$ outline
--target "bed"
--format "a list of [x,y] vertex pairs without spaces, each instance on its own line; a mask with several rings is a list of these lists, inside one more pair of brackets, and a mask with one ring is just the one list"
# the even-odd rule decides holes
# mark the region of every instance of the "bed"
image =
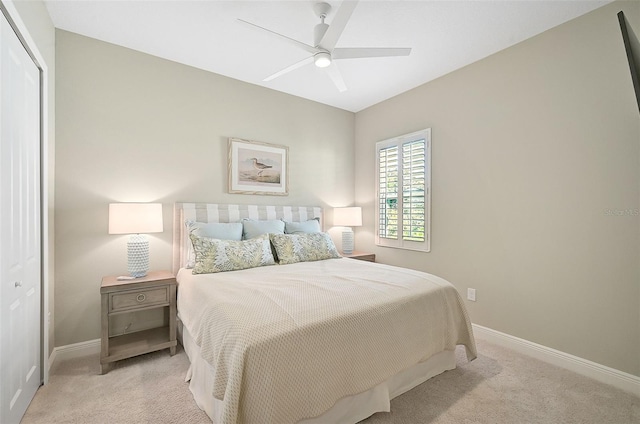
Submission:
[[[455,347],[464,344],[468,361],[477,355],[469,318],[457,290],[444,279],[418,271],[340,257],[328,241],[326,256],[300,256],[291,262],[288,255],[300,255],[300,243],[297,250],[282,242],[324,241],[325,233],[308,234],[304,231],[287,234],[255,237],[245,242],[227,242],[207,237],[191,239],[187,226],[196,223],[224,223],[282,221],[295,230],[310,225],[322,229],[322,209],[316,207],[227,205],[177,202],[174,207],[174,269],[178,282],[179,337],[191,364],[186,377],[197,404],[217,424],[355,423],[379,411],[389,411],[390,400],[432,377],[456,366]],[[226,272],[212,272],[202,265],[205,250],[223,243],[250,244],[263,243],[258,253],[270,256],[266,246],[274,248],[282,264],[271,264]],[[194,252],[199,260],[194,265]]]

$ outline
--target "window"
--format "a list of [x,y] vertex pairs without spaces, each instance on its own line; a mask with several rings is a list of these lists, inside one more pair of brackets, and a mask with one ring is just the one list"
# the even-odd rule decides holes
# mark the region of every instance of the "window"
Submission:
[[431,157],[431,129],[424,130],[379,142],[376,145],[377,204],[376,211],[376,245],[430,252],[430,218],[431,200],[430,179]]

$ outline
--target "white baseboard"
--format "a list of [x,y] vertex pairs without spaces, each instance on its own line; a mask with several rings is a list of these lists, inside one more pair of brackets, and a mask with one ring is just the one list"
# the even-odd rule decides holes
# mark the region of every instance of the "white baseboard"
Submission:
[[476,337],[513,350],[540,360],[580,374],[631,393],[640,397],[640,377],[611,368],[573,355],[488,328],[472,323],[474,333]]
[[[474,335],[479,338],[513,350],[551,364],[558,366],[640,396],[640,377],[611,368],[579,357],[482,326],[473,323]],[[54,348],[49,360],[49,369],[57,360],[63,360],[100,353],[101,339],[87,341]]]
[[56,361],[70,359],[100,353],[101,345],[101,339],[95,339],[87,341],[54,348],[49,358],[49,368],[51,369]]

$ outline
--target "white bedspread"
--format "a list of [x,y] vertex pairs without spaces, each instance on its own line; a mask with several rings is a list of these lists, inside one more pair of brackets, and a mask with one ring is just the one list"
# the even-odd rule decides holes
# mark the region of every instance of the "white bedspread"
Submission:
[[475,345],[468,316],[457,290],[442,278],[412,270],[350,259],[332,259],[322,261],[272,266],[214,274],[192,275],[190,270],[182,269],[178,275],[178,309],[180,318],[201,349],[201,355],[214,369],[214,397],[224,401],[223,422],[215,424],[258,423],[285,424],[320,415],[342,397],[363,392],[401,371],[444,350],[454,350],[457,344],[466,345],[468,360],[476,358]]

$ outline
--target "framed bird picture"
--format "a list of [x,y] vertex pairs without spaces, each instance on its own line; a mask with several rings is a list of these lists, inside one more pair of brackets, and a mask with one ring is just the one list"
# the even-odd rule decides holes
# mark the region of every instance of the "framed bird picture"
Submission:
[[228,138],[228,167],[229,193],[265,195],[288,195],[288,147],[284,146],[234,138]]

